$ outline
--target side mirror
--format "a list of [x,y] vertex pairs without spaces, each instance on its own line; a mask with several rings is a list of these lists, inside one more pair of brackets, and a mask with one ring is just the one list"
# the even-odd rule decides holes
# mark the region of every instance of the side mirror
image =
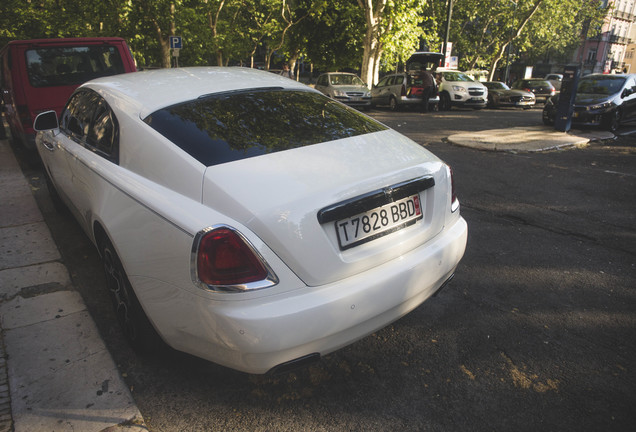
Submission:
[[34,122],[33,128],[37,131],[43,131],[57,129],[59,128],[59,125],[57,115],[55,111],[47,111],[42,113],[38,114]]

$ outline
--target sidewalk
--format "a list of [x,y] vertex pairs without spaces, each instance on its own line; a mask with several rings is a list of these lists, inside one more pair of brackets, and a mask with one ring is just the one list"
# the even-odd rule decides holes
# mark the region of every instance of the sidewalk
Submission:
[[33,197],[28,183],[20,169],[8,141],[3,139],[0,143],[0,406],[0,432],[79,431],[147,431],[144,421],[110,354],[107,350],[80,295],[72,286],[67,270]]

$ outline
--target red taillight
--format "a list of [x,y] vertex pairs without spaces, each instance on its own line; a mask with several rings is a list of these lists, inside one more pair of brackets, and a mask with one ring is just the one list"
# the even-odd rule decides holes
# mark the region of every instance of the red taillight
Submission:
[[237,285],[266,280],[269,273],[259,258],[251,248],[233,229],[223,227],[210,231],[201,238],[197,253],[197,265],[198,279],[203,283],[209,285]]

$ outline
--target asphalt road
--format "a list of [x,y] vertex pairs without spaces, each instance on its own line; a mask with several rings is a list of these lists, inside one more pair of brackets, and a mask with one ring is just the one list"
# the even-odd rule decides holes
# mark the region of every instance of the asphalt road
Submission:
[[636,138],[628,137],[579,149],[532,154],[483,152],[449,145],[443,138],[455,132],[540,124],[540,109],[528,111],[507,110],[458,111],[435,113],[373,111],[369,113],[430,149],[453,167],[463,215],[469,223],[468,249],[453,282],[440,294],[394,324],[299,371],[278,377],[245,375],[177,352],[155,359],[140,358],[126,344],[112,315],[97,254],[70,215],[53,209],[37,163],[26,168],[40,206],[78,290],[82,294],[151,431],[208,431],[225,430],[278,431],[537,431],[632,431],[636,422],[636,207]]

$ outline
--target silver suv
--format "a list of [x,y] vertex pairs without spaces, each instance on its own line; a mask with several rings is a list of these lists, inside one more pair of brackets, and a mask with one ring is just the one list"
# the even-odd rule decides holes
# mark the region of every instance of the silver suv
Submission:
[[[424,108],[423,101],[423,92],[424,90],[423,81],[420,74],[398,73],[388,75],[382,78],[371,90],[371,102],[372,106],[384,105],[395,111],[404,106],[414,106]],[[429,98],[429,110],[436,108],[440,98],[435,94]]]

